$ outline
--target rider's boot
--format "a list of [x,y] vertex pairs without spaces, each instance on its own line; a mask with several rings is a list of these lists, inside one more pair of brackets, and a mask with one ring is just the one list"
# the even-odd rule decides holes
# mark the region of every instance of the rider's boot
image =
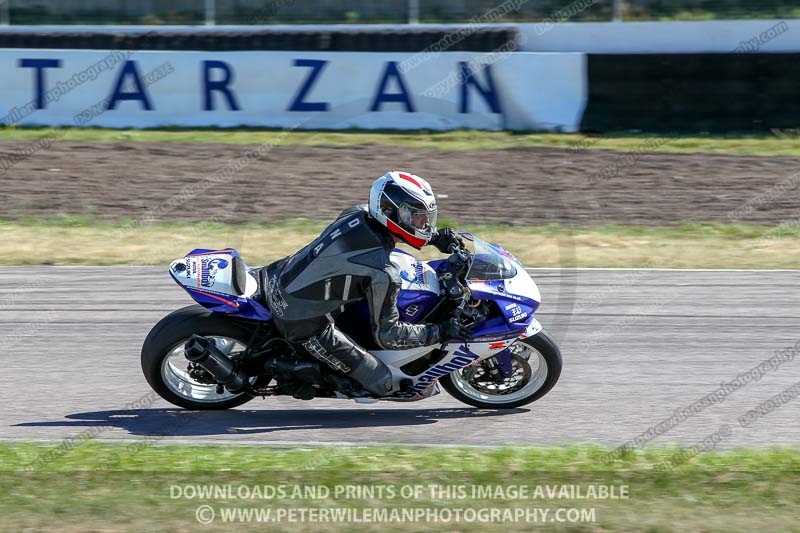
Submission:
[[348,337],[331,325],[321,333],[304,341],[302,345],[309,354],[356,382],[373,396],[379,398],[391,394],[393,382],[391,371],[387,365],[365,350],[351,341]]

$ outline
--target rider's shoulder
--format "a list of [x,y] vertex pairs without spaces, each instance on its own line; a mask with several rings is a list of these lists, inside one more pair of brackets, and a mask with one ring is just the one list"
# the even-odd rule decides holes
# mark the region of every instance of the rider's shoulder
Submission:
[[368,206],[365,204],[359,204],[347,208],[342,211],[337,218],[337,220],[345,218],[357,217],[361,218],[369,214]]
[[337,220],[336,226],[347,225],[346,233],[349,234],[349,238],[359,241],[361,248],[367,248],[371,247],[384,249],[387,259],[394,247],[394,242],[384,227],[374,220],[369,213],[368,205],[360,204],[348,208],[342,211]]

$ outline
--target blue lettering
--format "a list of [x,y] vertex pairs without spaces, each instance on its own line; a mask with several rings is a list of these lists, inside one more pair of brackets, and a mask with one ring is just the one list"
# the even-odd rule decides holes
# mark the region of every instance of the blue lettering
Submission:
[[429,384],[442,376],[464,367],[472,363],[479,357],[467,349],[464,344],[456,350],[455,355],[450,361],[442,365],[437,365],[429,369],[417,379],[413,388],[414,392],[421,392],[428,388]]
[[325,102],[305,102],[304,100],[315,84],[321,72],[328,61],[318,60],[296,59],[292,65],[302,67],[310,67],[311,69],[303,84],[290,105],[287,111],[310,112],[328,111],[330,105]]
[[456,368],[460,368],[467,365],[473,361],[477,357],[473,356],[472,357],[466,356],[457,356],[451,360],[448,364],[457,365]]
[[[406,111],[411,113],[415,112],[412,102],[401,75],[397,66],[397,62],[391,61],[387,64],[377,90],[376,95],[371,106],[370,111],[380,111],[383,103],[398,102],[404,104]],[[387,86],[391,78],[396,80],[400,92],[396,93],[386,93]]]
[[[141,80],[141,77],[138,71],[136,61],[130,60],[126,60],[118,76],[113,90],[106,108],[108,110],[115,109],[118,102],[123,101],[140,101],[146,111],[153,109],[150,103]],[[129,76],[136,89],[132,92],[123,92],[123,88]]]
[[479,357],[475,354],[474,354],[467,349],[466,345],[462,345],[456,350],[455,354],[460,357],[467,357],[471,361],[476,359]]
[[501,113],[499,101],[494,83],[491,69],[491,65],[487,65],[484,69],[486,73],[486,86],[482,87],[476,79],[467,62],[459,62],[461,73],[461,78],[465,81],[461,84],[460,107],[460,113],[469,113],[469,87],[472,86],[481,94],[493,113]]
[[34,89],[36,102],[35,109],[45,109],[45,101],[44,97],[46,84],[45,81],[44,69],[49,68],[61,68],[61,61],[56,59],[19,59],[19,66],[22,68],[34,68]]
[[[221,92],[227,101],[229,109],[234,110],[240,110],[234,94],[229,86],[232,83],[234,75],[233,71],[229,65],[223,61],[211,60],[203,61],[204,102],[204,111],[215,110],[212,96],[212,92],[216,91]],[[211,80],[211,70],[218,70],[222,71],[223,77],[219,80]]]

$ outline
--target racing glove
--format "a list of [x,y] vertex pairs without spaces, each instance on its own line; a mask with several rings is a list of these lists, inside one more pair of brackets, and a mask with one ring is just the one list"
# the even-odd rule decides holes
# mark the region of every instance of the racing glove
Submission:
[[447,227],[439,229],[432,237],[429,243],[437,248],[442,253],[450,253],[450,245],[455,244],[460,247],[463,247],[463,241],[453,228]]
[[439,330],[440,341],[445,342],[450,339],[463,340],[468,340],[471,336],[473,328],[474,327],[462,325],[456,318],[451,318],[438,324]]

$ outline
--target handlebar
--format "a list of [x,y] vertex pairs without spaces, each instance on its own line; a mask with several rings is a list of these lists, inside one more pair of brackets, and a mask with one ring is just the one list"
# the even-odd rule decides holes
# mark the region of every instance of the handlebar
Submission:
[[457,245],[456,243],[452,243],[447,249],[452,253],[448,259],[448,262],[458,276],[467,272],[471,264],[472,254],[465,247]]
[[472,260],[472,254],[462,245],[460,246],[456,243],[451,243],[448,249],[452,252],[447,261],[447,266],[444,273],[439,277],[443,287],[443,292],[450,300],[461,300],[458,307],[460,309],[464,309],[469,301],[470,297],[470,293],[464,282],[465,274],[469,271]]
[[471,294],[466,284],[465,278],[471,267],[473,257],[471,252],[464,246],[463,242],[457,243],[453,242],[448,246],[448,250],[451,254],[448,258],[444,271],[439,277],[443,295],[453,302],[458,304],[453,308],[451,317],[463,325],[472,325],[476,324],[476,318],[469,305],[471,298]]

